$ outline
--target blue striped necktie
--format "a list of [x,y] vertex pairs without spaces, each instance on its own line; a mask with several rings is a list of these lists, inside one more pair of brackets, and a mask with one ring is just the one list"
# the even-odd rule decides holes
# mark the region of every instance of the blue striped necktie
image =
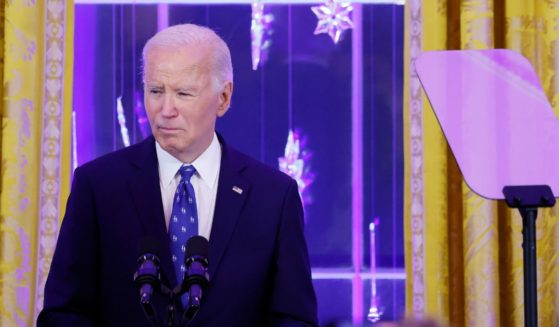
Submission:
[[[198,224],[197,207],[194,189],[190,181],[191,177],[196,171],[192,165],[181,166],[179,170],[181,177],[180,181],[177,187],[173,202],[173,206],[171,218],[169,225],[169,234],[172,259],[176,274],[178,283],[182,283],[183,277],[186,270],[185,263],[185,259],[186,243],[189,238],[198,234]],[[186,304],[187,295],[182,296],[183,304]]]

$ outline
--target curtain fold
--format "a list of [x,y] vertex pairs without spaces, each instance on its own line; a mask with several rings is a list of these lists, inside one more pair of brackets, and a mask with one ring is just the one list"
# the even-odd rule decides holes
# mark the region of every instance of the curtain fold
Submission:
[[3,83],[0,111],[2,116],[0,140],[0,326],[33,326],[37,315],[42,306],[44,284],[54,249],[60,220],[69,189],[72,97],[73,35],[73,2],[64,0],[14,0],[2,1],[0,18],[2,26],[0,40],[2,51],[0,77]]
[[[555,113],[559,114],[559,7],[559,1],[473,0],[411,0],[406,2],[406,25],[405,128],[405,203],[407,287],[407,306],[409,314],[439,316],[454,326],[523,326],[523,289],[522,232],[521,218],[518,213],[508,209],[503,202],[486,200],[473,193],[463,179],[428,102],[423,94],[413,68],[415,60],[422,51],[450,49],[477,49],[508,48],[523,54],[531,61],[553,106]],[[559,279],[558,263],[559,229],[557,208],[539,211],[537,225],[539,326],[553,326],[557,316]]]

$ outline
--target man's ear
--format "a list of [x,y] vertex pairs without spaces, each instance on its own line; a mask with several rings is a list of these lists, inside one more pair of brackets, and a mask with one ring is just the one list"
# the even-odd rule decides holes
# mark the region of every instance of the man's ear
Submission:
[[231,81],[229,81],[222,87],[224,88],[220,91],[219,98],[219,104],[217,112],[217,117],[222,117],[228,110],[230,106],[233,89],[233,85]]

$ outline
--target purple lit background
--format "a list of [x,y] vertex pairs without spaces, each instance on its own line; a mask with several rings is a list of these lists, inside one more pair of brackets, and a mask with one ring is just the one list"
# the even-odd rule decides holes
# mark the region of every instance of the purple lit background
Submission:
[[355,5],[354,21],[357,28],[345,32],[336,46],[327,35],[312,35],[317,21],[309,5],[266,5],[266,11],[274,15],[272,42],[265,61],[256,72],[252,70],[250,29],[251,5],[99,5],[77,4],[75,10],[75,27],[74,108],[76,115],[78,162],[82,164],[98,156],[123,147],[116,111],[116,98],[121,96],[131,143],[135,143],[145,138],[142,107],[141,61],[141,50],[145,41],[163,25],[190,22],[211,26],[231,46],[235,78],[235,89],[231,111],[218,122],[218,130],[232,146],[274,167],[278,167],[278,157],[283,156],[289,129],[298,130],[306,140],[305,145],[312,154],[309,164],[315,179],[305,191],[311,200],[305,205],[306,230],[319,306],[319,318],[323,326],[335,321],[369,325],[366,318],[371,301],[370,247],[369,226],[374,217],[379,217],[376,239],[377,295],[386,320],[401,318],[405,308],[405,284],[403,238],[403,176],[402,111],[404,6],[398,5]]

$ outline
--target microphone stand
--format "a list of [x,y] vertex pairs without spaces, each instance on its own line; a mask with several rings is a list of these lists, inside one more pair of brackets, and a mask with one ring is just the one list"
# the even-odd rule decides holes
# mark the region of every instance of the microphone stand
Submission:
[[187,288],[184,282],[179,284],[172,290],[167,286],[162,283],[160,290],[163,294],[168,296],[169,302],[167,308],[167,312],[166,317],[164,322],[164,326],[168,327],[183,326],[188,326],[196,315],[197,309],[193,314],[189,314],[190,310],[187,308],[185,309],[181,319],[178,322],[176,314],[177,312],[175,302],[186,292]]
[[[185,310],[179,322],[176,315],[177,311],[175,303],[186,291],[191,284],[191,278],[185,278],[183,283],[179,284],[172,289],[163,283],[159,282],[160,288],[154,288],[166,296],[167,296],[169,301],[167,306],[166,315],[163,324],[166,327],[172,327],[179,326],[184,327],[189,326],[199,310],[199,299],[189,299],[189,303],[194,302],[194,305],[190,305]],[[141,302],[144,314],[153,326],[158,326],[157,317],[155,309],[149,302],[145,303]],[[150,306],[152,310],[146,311],[146,306]]]
[[167,309],[166,316],[164,321],[164,325],[167,327],[174,327],[176,323],[175,318],[176,309],[175,304],[175,290],[172,290],[167,286],[162,283],[161,284],[160,292],[168,296],[169,302]]

